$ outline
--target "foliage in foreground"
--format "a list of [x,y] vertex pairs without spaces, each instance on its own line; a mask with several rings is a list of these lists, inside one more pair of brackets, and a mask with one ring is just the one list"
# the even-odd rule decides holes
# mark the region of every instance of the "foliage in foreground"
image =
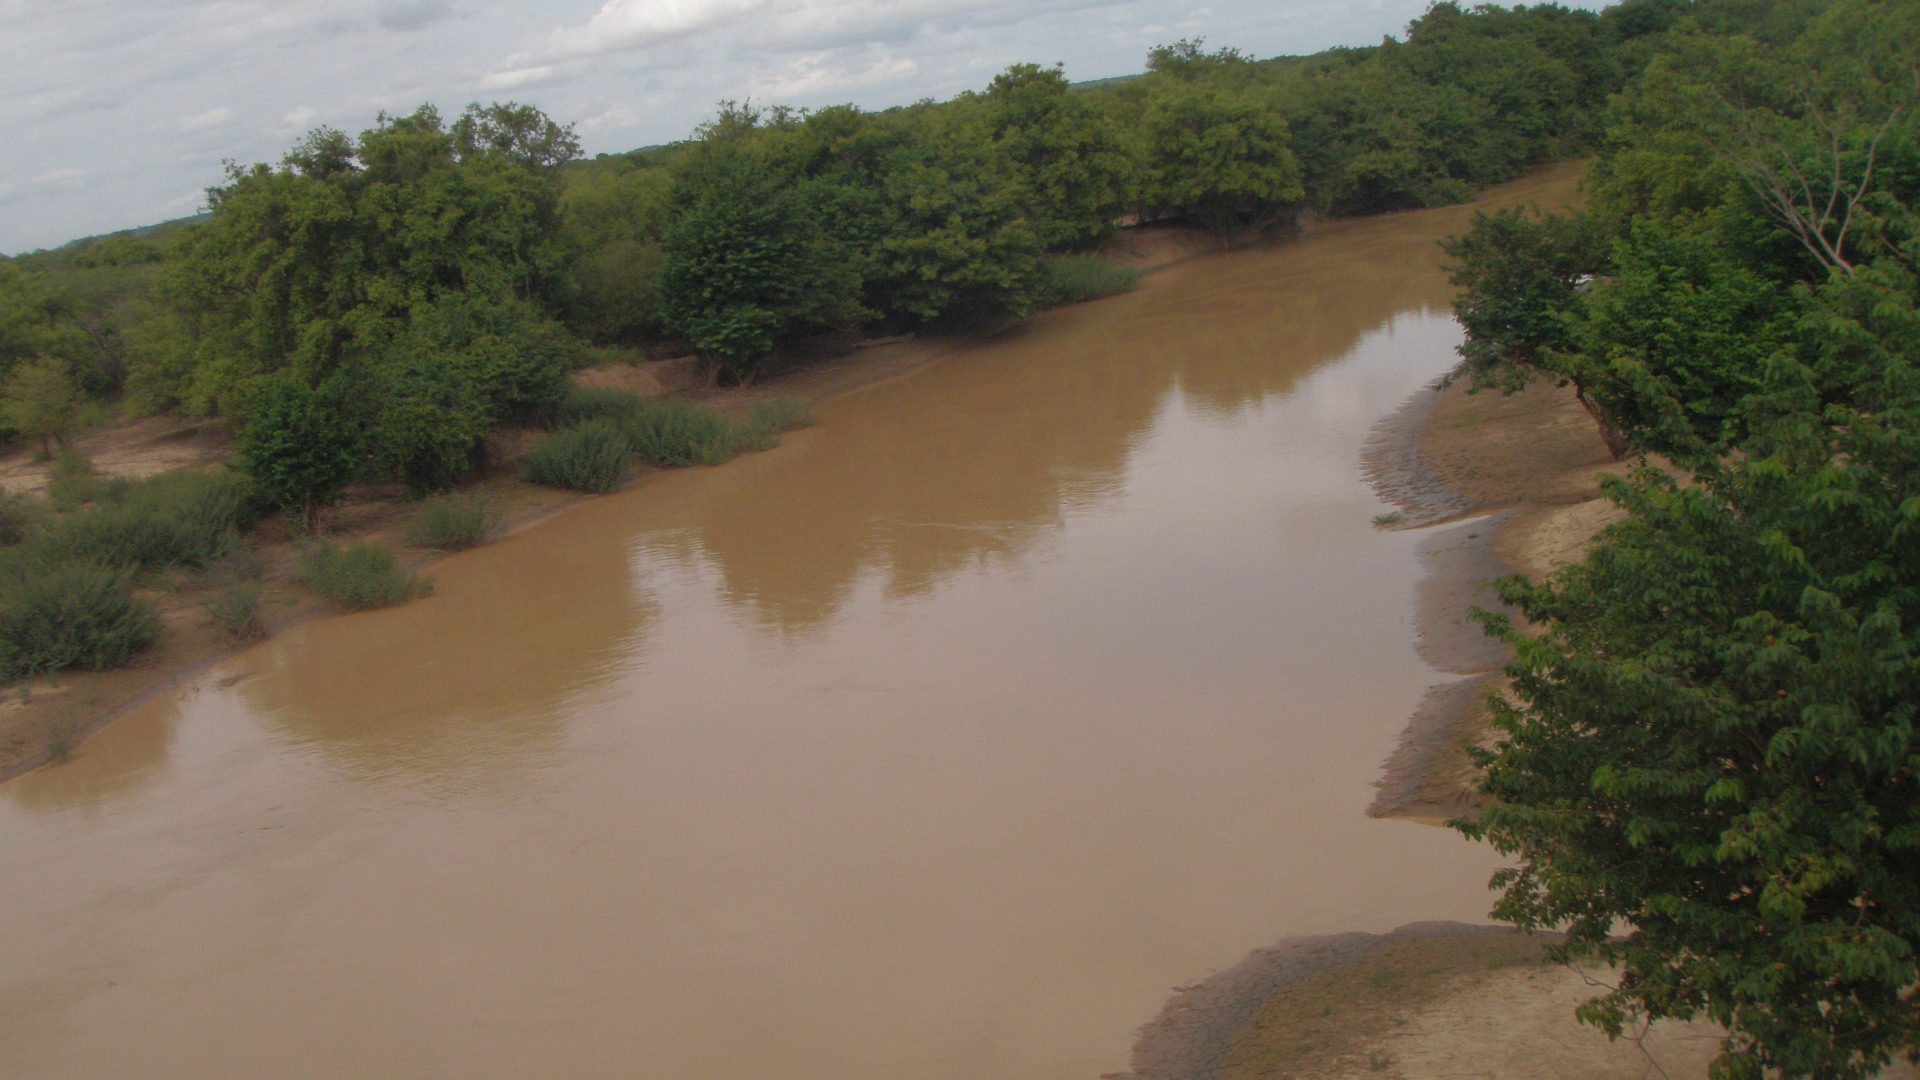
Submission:
[[456,550],[478,546],[490,538],[502,519],[500,510],[482,496],[449,494],[429,498],[422,503],[409,526],[408,540],[416,545],[444,550]]
[[1138,287],[1141,276],[1137,270],[1121,266],[1095,256],[1077,255],[1052,256],[1043,261],[1040,291],[1040,305],[1050,307],[1078,303],[1130,291]]
[[301,558],[300,581],[317,594],[345,610],[364,610],[392,605],[432,593],[432,583],[399,566],[392,551],[376,544],[364,543],[341,548],[322,543],[309,549]]
[[1920,7],[1843,0],[1772,8],[1769,18],[1713,27],[1729,11],[1707,5],[1619,102],[1585,222],[1481,219],[1474,241],[1588,231],[1608,241],[1591,264],[1549,267],[1550,245],[1483,243],[1468,291],[1471,344],[1498,378],[1538,371],[1579,385],[1631,451],[1663,453],[1687,470],[1686,484],[1653,469],[1607,490],[1632,516],[1602,534],[1585,561],[1539,584],[1508,579],[1500,593],[1541,631],[1529,640],[1487,617],[1516,647],[1513,700],[1493,702],[1499,742],[1483,759],[1490,809],[1459,826],[1517,860],[1498,876],[1498,916],[1523,927],[1567,930],[1561,954],[1615,962],[1619,983],[1580,1010],[1581,1018],[1617,1035],[1632,1016],[1714,1019],[1730,1032],[1711,1071],[1716,1080],[1867,1080],[1895,1057],[1920,1058],[1920,630],[1920,222],[1913,162],[1920,153]]
[[161,624],[151,607],[134,595],[130,569],[111,569],[97,564],[47,562],[14,548],[0,559],[0,681],[72,668],[99,670],[120,665],[156,641]]
[[546,435],[530,450],[524,461],[525,475],[529,482],[539,485],[599,494],[613,490],[625,477],[630,451],[628,437],[618,426],[607,420],[591,420],[579,425]]
[[261,613],[262,592],[257,583],[237,582],[217,592],[206,600],[202,606],[216,635],[228,643],[235,645],[256,640],[267,636],[268,630]]

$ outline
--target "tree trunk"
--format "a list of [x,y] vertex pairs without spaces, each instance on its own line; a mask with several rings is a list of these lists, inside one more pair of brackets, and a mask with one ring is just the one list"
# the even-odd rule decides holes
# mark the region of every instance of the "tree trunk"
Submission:
[[1585,386],[1579,379],[1572,379],[1572,383],[1578,400],[1595,422],[1612,459],[1617,462],[1624,457],[1628,448],[1625,438],[1610,415],[1602,405],[1588,396]]

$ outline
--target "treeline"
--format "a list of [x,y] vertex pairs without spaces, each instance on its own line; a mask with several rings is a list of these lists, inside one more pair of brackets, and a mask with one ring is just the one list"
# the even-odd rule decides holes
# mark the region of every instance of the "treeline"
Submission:
[[1630,517],[1603,533],[1585,561],[1541,583],[1509,580],[1501,593],[1543,632],[1530,639],[1489,618],[1518,648],[1513,699],[1494,702],[1500,745],[1484,759],[1493,807],[1464,828],[1517,858],[1496,912],[1521,926],[1567,929],[1571,952],[1617,963],[1619,984],[1582,1013],[1616,1035],[1632,1017],[1707,1017],[1731,1029],[1715,1076],[1863,1078],[1920,1047],[1920,741],[1920,213],[1920,5],[1859,0],[1763,0],[1698,6],[1659,43],[1641,74],[1606,109],[1587,210],[1572,214],[1497,213],[1451,242],[1471,379],[1507,389],[1541,377],[1573,385],[1617,455],[1672,462],[1606,488]]
[[[568,389],[570,373],[602,356],[693,352],[717,379],[752,380],[779,363],[871,334],[965,325],[1128,288],[1133,275],[1094,254],[1124,220],[1172,220],[1232,234],[1285,227],[1305,215],[1355,214],[1456,202],[1537,162],[1587,152],[1608,98],[1638,72],[1688,6],[1674,0],[1632,0],[1599,14],[1556,7],[1433,7],[1397,42],[1266,61],[1188,41],[1152,50],[1145,75],[1076,91],[1059,69],[1016,64],[978,92],[874,113],[845,105],[811,112],[728,103],[686,143],[583,161],[573,131],[525,105],[471,106],[449,119],[428,105],[357,134],[316,129],[276,163],[231,167],[202,219],[0,261],[0,437],[55,448],[74,430],[114,407],[223,415],[235,426],[238,474],[132,485],[97,479],[71,454],[56,469],[62,500],[0,499],[0,678],[118,661],[150,639],[156,624],[133,590],[176,566],[211,574],[246,562],[236,530],[276,507],[309,529],[352,480],[399,481],[418,494],[443,489],[481,465],[488,434],[504,422],[554,429],[524,461],[529,479],[595,492],[618,482],[634,457],[661,465],[716,461],[766,445],[805,414],[781,405],[732,423],[693,408]],[[309,585],[347,605],[416,594],[418,586],[379,551],[335,556],[319,549],[302,567]],[[249,626],[258,590],[242,581],[213,615],[222,625]],[[473,510],[437,507],[452,533],[485,534]]]
[[1576,154],[1593,144],[1600,109],[1686,5],[1639,0],[1596,14],[1557,7],[1433,7],[1399,42],[1263,61],[1186,42],[1153,50],[1146,76],[1076,92],[1059,70],[1018,64],[977,93],[873,113],[845,105],[812,112],[728,104],[686,144],[583,161],[571,130],[524,106],[472,107],[448,123],[430,106],[353,136],[322,128],[274,164],[237,168],[211,194],[207,221],[23,256],[0,266],[0,427],[16,438],[53,440],[80,420],[85,401],[127,398],[138,408],[224,413],[245,424],[256,402],[302,389],[354,406],[362,471],[433,488],[469,467],[490,426],[548,408],[589,347],[685,349],[706,358],[720,378],[743,379],[834,335],[969,323],[1125,287],[1126,276],[1085,257],[1125,218],[1181,220],[1224,231],[1268,229],[1308,212],[1343,215],[1454,202],[1535,162]]

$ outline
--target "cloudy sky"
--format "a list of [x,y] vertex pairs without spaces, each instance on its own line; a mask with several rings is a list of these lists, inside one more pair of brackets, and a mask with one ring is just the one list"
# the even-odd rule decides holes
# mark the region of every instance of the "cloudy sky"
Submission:
[[404,113],[429,100],[451,115],[470,101],[525,101],[576,127],[587,153],[614,152],[685,137],[723,97],[810,107],[841,102],[880,107],[977,88],[1012,62],[1064,62],[1070,78],[1084,80],[1138,71],[1149,46],[1196,35],[1261,56],[1375,42],[1420,14],[1426,0],[505,0],[0,0],[0,252],[13,253],[195,213],[227,160],[274,161],[305,131],[323,124],[358,133],[382,110]]

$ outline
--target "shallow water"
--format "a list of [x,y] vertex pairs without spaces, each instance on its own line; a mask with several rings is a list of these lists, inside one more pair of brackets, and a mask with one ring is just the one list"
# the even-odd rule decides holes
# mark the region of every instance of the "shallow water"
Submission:
[[[1492,854],[1439,829],[1363,817],[1381,761],[1432,673],[1412,651],[1415,537],[1376,531],[1356,458],[1370,424],[1450,364],[1458,336],[1433,240],[1463,227],[1470,207],[1339,224],[1273,249],[1204,258],[1158,274],[1140,292],[1049,314],[903,378],[830,402],[780,449],[717,468],[661,474],[435,568],[436,595],[398,609],[312,622],[228,662],[194,689],[138,710],[87,742],[71,762],[0,786],[0,1074],[9,1077],[558,1077],[1087,1080],[1126,1067],[1133,1034],[1170,992],[1282,936],[1483,916]],[[1495,193],[1500,201],[1563,199],[1572,177],[1564,169]]]

